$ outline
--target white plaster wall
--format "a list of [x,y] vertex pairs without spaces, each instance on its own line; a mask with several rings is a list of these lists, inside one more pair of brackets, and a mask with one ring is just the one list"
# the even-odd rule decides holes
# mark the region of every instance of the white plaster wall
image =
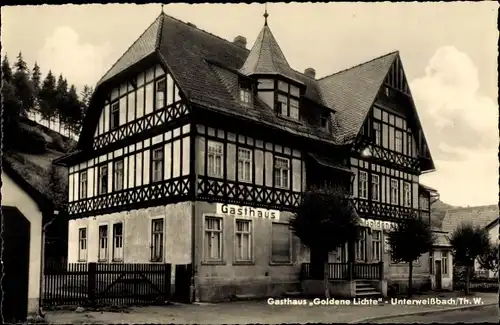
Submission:
[[102,224],[108,224],[108,257],[112,256],[112,223],[123,222],[123,263],[150,263],[151,223],[152,218],[164,217],[164,262],[174,264],[191,264],[191,221],[192,215],[190,201],[174,204],[144,209],[135,210],[78,219],[70,220],[68,232],[68,263],[78,263],[78,233],[80,227],[87,227],[87,262],[97,262],[98,256],[98,227]]
[[6,174],[2,171],[2,205],[15,207],[30,221],[30,249],[28,303],[28,313],[36,313],[38,309],[38,302],[40,294],[40,275],[41,251],[42,215],[36,202],[25,192]]

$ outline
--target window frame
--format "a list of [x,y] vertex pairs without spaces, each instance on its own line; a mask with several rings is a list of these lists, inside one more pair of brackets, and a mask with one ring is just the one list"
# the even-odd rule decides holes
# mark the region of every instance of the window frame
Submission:
[[[211,215],[203,215],[203,251],[202,264],[225,264],[224,259],[224,219],[221,217],[209,214]],[[206,237],[210,234],[217,233],[219,234],[218,242],[219,240],[219,248],[218,257],[213,258],[208,255],[208,250],[212,251],[213,246],[212,242],[210,247],[211,248],[207,247],[207,242]],[[218,221],[219,227],[218,229],[212,228],[207,227],[207,220],[213,220]],[[212,234],[211,240],[213,240],[213,236]]]
[[[361,199],[368,199],[368,190],[369,186],[368,185],[369,181],[368,176],[368,172],[363,170],[359,170],[358,177],[358,197]],[[363,180],[361,176],[362,175],[366,176],[367,177]],[[364,190],[364,194],[363,192]]]
[[373,132],[374,138],[373,140],[375,144],[376,145],[381,147],[382,145],[382,123],[381,123],[378,121],[373,121]]
[[[79,191],[78,196],[79,194],[79,199],[86,199],[88,196],[88,170],[84,170],[79,172]],[[85,178],[81,177],[85,174]],[[85,179],[84,181],[82,180]]]
[[[273,161],[273,180],[274,186],[275,188],[284,189],[288,189],[290,188],[291,164],[290,158],[285,157],[277,155],[275,155]],[[275,162],[279,161],[280,159],[282,162],[286,161],[287,163],[287,168],[277,167]],[[276,172],[279,171],[280,178],[280,184],[277,184],[276,179]],[[283,185],[283,175],[286,175],[287,179],[287,181],[285,185]],[[285,172],[287,173],[282,173]]]
[[[361,232],[359,237],[355,244],[355,258],[356,262],[367,262],[367,228],[364,227],[360,227],[359,230]],[[364,249],[363,250],[363,253],[361,257],[359,256],[361,251],[360,248]]]
[[[380,175],[378,174],[371,174],[371,198],[372,201],[380,202],[380,188],[381,190]],[[373,180],[377,179],[377,181],[376,182]],[[376,192],[376,196],[374,195]]]
[[[382,230],[372,230],[372,234],[371,238],[372,242],[372,260],[376,262],[381,262],[383,257],[382,252]],[[379,234],[379,235],[378,239],[376,239],[375,234]],[[377,257],[376,255],[378,255],[378,259]]]
[[[296,121],[300,121],[300,87],[297,86],[287,81],[281,80],[275,80],[275,84],[274,89],[276,93],[275,102],[275,110],[278,116]],[[296,109],[296,117],[291,115],[292,107],[292,100],[295,100],[297,102]],[[292,87],[296,87],[298,95],[292,94]],[[285,85],[286,90],[282,89],[279,84]],[[284,96],[284,102],[280,100],[280,96]],[[283,109],[286,109],[286,113],[283,112]],[[277,109],[281,107],[281,112]]]
[[[150,218],[150,262],[163,262],[165,255],[165,217],[156,217]],[[157,230],[156,231],[155,226],[158,223],[160,223],[161,229]],[[160,245],[157,251],[158,247],[154,244],[157,243]],[[160,237],[156,242],[155,239],[155,238]],[[159,250],[159,254],[157,256],[156,254]]]
[[[239,182],[251,183],[253,179],[253,174],[252,170],[253,160],[254,159],[253,154],[253,150],[249,148],[238,146],[237,149],[237,154],[238,158],[237,163],[238,173],[237,177]],[[249,153],[249,158],[243,157],[242,158],[241,152],[243,151],[247,151],[245,152]],[[247,163],[248,165],[248,172],[243,172],[246,165]],[[249,176],[247,178],[243,177],[245,176]],[[241,167],[240,165],[241,162]]]
[[[399,205],[399,183],[398,179],[392,178],[390,178],[390,203],[393,205]],[[396,186],[394,187],[393,185],[395,184]],[[395,194],[394,192],[395,190]],[[394,200],[395,198],[395,202]]]
[[441,265],[442,271],[442,275],[446,275],[446,277],[449,273],[448,266],[448,252],[446,251],[442,251],[441,254],[441,261],[442,267]]
[[110,112],[109,131],[111,131],[117,129],[120,125],[120,103],[119,99],[114,100],[110,105]]
[[[400,130],[395,128],[394,131],[394,150],[399,153],[403,153],[403,132]],[[398,137],[398,135],[399,133],[400,137]]]
[[[154,97],[155,95],[154,102],[154,106],[153,111],[164,109],[166,106],[167,81],[165,76],[164,76],[154,81]],[[158,107],[158,93],[163,93],[163,99],[161,105],[161,107]],[[160,83],[164,82],[164,87],[162,92],[158,85]]]
[[[124,190],[125,186],[125,162],[123,158],[113,161],[113,166],[112,187],[112,191],[119,191]],[[120,170],[118,167],[121,162],[121,176],[120,178],[118,174]],[[121,186],[119,189],[117,182],[121,180]]]
[[[207,176],[212,177],[219,178],[223,177],[225,159],[224,144],[223,142],[207,139],[207,153],[206,151],[207,159],[207,167],[206,165],[207,172]],[[219,170],[215,171],[217,164],[216,165],[217,158],[220,158],[221,162]],[[213,156],[213,161],[214,167],[213,165],[211,169],[211,156]],[[211,145],[213,145],[214,150],[211,153]],[[220,153],[219,150],[219,145],[220,147]]]
[[[107,262],[109,253],[108,254],[109,248],[109,225],[107,224],[99,224],[98,229],[98,234],[99,238],[98,243],[98,262]],[[102,235],[101,228],[102,228],[105,227],[106,233],[105,231],[105,236]],[[104,252],[104,257],[101,256],[101,252]],[[104,246],[106,247],[102,247],[102,243],[106,244]]]
[[[235,218],[234,221],[234,264],[249,264],[254,262],[254,255],[253,232],[253,223],[251,219]],[[247,249],[248,259],[245,259],[240,256],[238,251],[242,249],[238,245],[238,235],[241,235],[242,237],[246,236],[248,245]],[[248,231],[238,230],[238,223],[248,223]]]
[[[100,195],[104,195],[109,193],[109,167],[107,162],[97,166],[97,194]],[[105,176],[105,180],[103,183],[103,175],[102,170],[104,167],[106,171]],[[105,187],[106,191],[103,191],[103,186],[105,183]]]
[[247,87],[242,85],[240,85],[239,90],[239,99],[240,103],[241,103],[248,106],[252,105],[252,96],[253,92],[251,87]]
[[[86,227],[79,227],[78,230],[78,262],[86,262],[88,257],[88,228]],[[81,247],[84,246],[84,248]]]
[[270,251],[270,255],[269,257],[270,261],[269,265],[289,265],[293,263],[293,253],[292,249],[293,241],[292,234],[291,230],[288,230],[288,239],[289,243],[288,248],[289,255],[288,257],[288,261],[278,261],[274,260],[273,249],[273,226],[275,225],[286,226],[290,227],[288,223],[280,222],[272,222],[271,225],[271,232]]
[[[403,181],[403,206],[406,207],[411,207],[412,202],[411,201],[411,195],[412,197],[411,188],[411,183],[407,181]],[[408,191],[406,191],[406,188],[408,188]]]
[[[153,146],[150,150],[150,183],[157,183],[163,181],[165,177],[165,171],[164,173],[165,167],[165,148],[163,144],[158,146]],[[159,170],[160,174],[159,176],[157,174],[155,168],[156,164],[159,160],[161,166]],[[156,157],[155,158],[155,153],[159,151],[161,151],[161,155],[160,158]],[[160,179],[156,179],[157,175]]]
[[[112,248],[112,259],[111,257],[112,262],[123,262],[124,260],[124,222],[120,221],[121,222],[117,222],[113,223],[112,228],[113,245]],[[120,224],[121,228],[121,233],[120,235],[116,235],[116,229]],[[118,248],[121,248],[121,257],[115,257]],[[122,239],[119,241],[121,247],[117,247],[117,238],[118,238]]]

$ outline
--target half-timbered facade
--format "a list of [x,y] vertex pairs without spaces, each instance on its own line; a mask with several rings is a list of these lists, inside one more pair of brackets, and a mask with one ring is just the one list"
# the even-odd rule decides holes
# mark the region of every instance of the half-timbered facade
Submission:
[[[355,248],[357,262],[389,261],[382,226],[420,215],[419,175],[434,168],[397,51],[318,80],[310,67],[303,74],[291,68],[266,22],[250,51],[246,47],[246,40],[240,36],[229,42],[162,13],[105,75],[96,87],[78,143],[78,150],[56,162],[69,167],[69,212],[73,217],[69,226],[69,262],[140,262],[184,264],[193,262],[195,295],[199,300],[217,300],[241,293],[276,294],[291,290],[297,282],[301,262],[308,259],[301,244],[290,232],[287,221],[300,203],[302,193],[308,186],[340,182],[350,186],[354,203],[367,231]],[[334,253],[333,258],[345,259],[347,248]]]

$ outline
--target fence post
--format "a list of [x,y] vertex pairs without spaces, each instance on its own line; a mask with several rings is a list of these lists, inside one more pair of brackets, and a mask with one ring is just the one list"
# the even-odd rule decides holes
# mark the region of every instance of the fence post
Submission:
[[383,261],[380,261],[379,264],[379,279],[382,280],[384,279],[384,274],[383,274],[384,272]]
[[165,275],[164,287],[165,285],[164,292],[164,302],[170,301],[171,299],[171,264],[165,264]]
[[348,262],[348,280],[351,281],[353,280],[353,264],[352,262]]
[[95,298],[96,292],[96,269],[97,263],[93,262],[92,262],[88,264],[88,281],[87,285],[88,287],[88,291],[87,293],[89,302],[91,306],[95,306],[96,302],[96,296]]

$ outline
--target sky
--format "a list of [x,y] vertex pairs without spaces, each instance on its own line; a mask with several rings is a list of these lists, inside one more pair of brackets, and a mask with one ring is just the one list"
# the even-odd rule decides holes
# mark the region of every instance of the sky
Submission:
[[[399,49],[404,67],[437,171],[420,176],[421,182],[438,190],[444,203],[462,206],[498,204],[498,149],[497,52],[498,32],[496,27],[498,6],[497,2],[484,1],[480,2],[390,3],[290,3],[268,3],[269,26],[291,66],[300,72],[312,66],[319,78]],[[29,67],[37,61],[44,75],[50,69],[57,75],[62,74],[80,90],[85,84],[94,85],[161,12],[160,4],[139,5],[119,4],[97,5],[57,5],[2,7],[2,54],[7,53],[12,63],[20,50]],[[252,46],[263,24],[264,4],[169,4],[164,7],[165,13],[230,41],[240,34],[247,38],[247,48]]]

